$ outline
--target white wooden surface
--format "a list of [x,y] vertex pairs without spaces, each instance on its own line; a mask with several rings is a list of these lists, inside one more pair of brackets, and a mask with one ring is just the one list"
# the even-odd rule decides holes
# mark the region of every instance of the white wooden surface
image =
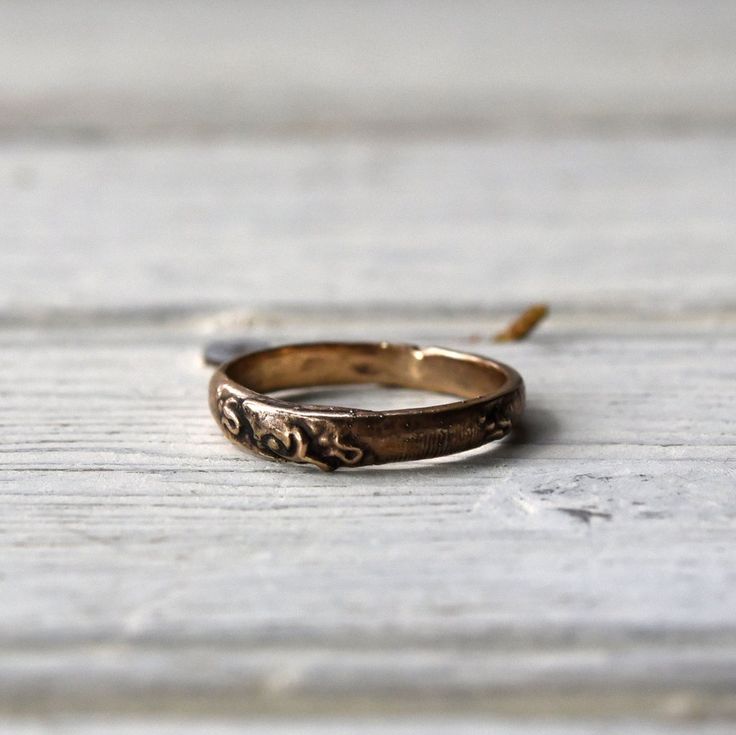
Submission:
[[[169,27],[172,5],[126,3],[120,4],[2,4],[0,59],[29,61],[31,49],[44,47],[48,64],[13,63],[0,82],[0,658],[0,729],[4,732],[236,732],[421,733],[731,733],[736,722],[736,392],[736,139],[732,131],[731,4],[555,4],[567,31],[535,43],[525,73],[485,38],[503,38],[503,22],[466,37],[482,58],[462,57],[465,86],[434,74],[454,52],[453,32],[423,73],[398,63],[408,48],[384,15],[397,12],[428,45],[440,43],[442,23],[469,30],[490,5],[463,4],[464,16],[435,3],[355,10],[338,22],[334,6],[316,5],[315,23],[334,26],[324,58],[314,53],[286,4],[187,6]],[[528,380],[529,408],[525,431],[492,449],[465,457],[330,475],[252,460],[225,443],[207,412],[203,344],[229,335],[273,342],[328,337],[402,339],[481,351],[514,363]],[[259,88],[236,31],[248,25],[251,40],[275,48],[288,36],[320,83],[294,108],[278,104],[252,115],[238,103]],[[330,59],[346,58],[340,31],[368,27],[397,75],[372,77],[349,65],[340,78]],[[499,346],[488,339],[522,304],[549,300],[553,315],[528,342]],[[559,100],[559,117],[506,107],[515,134],[501,136],[492,98],[527,100],[533,87]],[[316,123],[309,111],[331,94],[348,112],[337,123],[351,137],[301,136]],[[492,8],[538,40],[551,4],[494,4]],[[297,99],[277,58],[293,59],[294,47],[265,55],[263,95]],[[345,391],[332,398],[386,406],[410,399],[399,391]],[[238,84],[232,108],[212,106],[203,90],[228,100],[217,81],[225,57]],[[418,79],[431,86],[438,105],[391,101],[397,88],[420,94]],[[477,103],[475,111],[447,117],[455,88]],[[196,38],[192,75],[169,63]],[[202,25],[219,33],[209,46],[194,31]],[[684,135],[665,123],[662,110],[683,122]],[[656,48],[687,52],[689,66]],[[295,136],[249,137],[266,128]],[[166,27],[160,47],[144,40]],[[629,56],[613,72],[623,42]],[[375,109],[395,126],[376,125]],[[129,117],[113,114],[129,101]]]
[[89,146],[10,143],[2,149],[4,177],[0,183],[4,245],[0,258],[4,281],[0,302],[9,314],[94,313],[98,310],[183,309],[218,306],[258,310],[288,305],[326,310],[337,303],[359,318],[367,302],[383,316],[397,313],[517,307],[536,300],[554,300],[556,307],[578,306],[583,311],[633,306],[645,313],[708,309],[716,313],[735,304],[736,246],[736,138],[727,136],[651,138],[631,135],[619,140],[584,137],[558,139],[280,142],[134,143]]

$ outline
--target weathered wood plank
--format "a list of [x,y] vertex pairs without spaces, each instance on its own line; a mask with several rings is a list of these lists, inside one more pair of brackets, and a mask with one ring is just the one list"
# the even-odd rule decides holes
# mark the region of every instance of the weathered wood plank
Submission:
[[[493,346],[469,341],[466,324],[449,344],[489,352],[518,366],[527,379],[531,401],[526,435],[458,461],[326,475],[251,459],[224,442],[206,410],[201,344],[221,323],[216,315],[149,326],[6,328],[0,332],[3,445],[0,452],[1,558],[0,600],[0,711],[4,713],[114,713],[127,718],[155,711],[174,717],[315,713],[465,712],[586,718],[595,716],[660,718],[735,717],[732,694],[736,686],[734,543],[736,511],[733,417],[734,333],[707,321],[676,334],[642,336],[618,318],[615,336],[576,329],[576,318],[561,314],[529,343]],[[309,329],[283,315],[254,320],[249,333],[287,339],[323,334],[332,321],[311,316]],[[394,323],[390,337],[429,336],[437,326],[429,316],[423,325]],[[395,403],[402,394],[385,390],[381,399]],[[345,326],[343,336],[374,336]]]
[[[622,717],[640,732],[724,731],[733,729],[736,682],[736,477],[733,382],[736,353],[735,140],[727,133],[708,137],[563,138],[402,142],[382,140],[87,146],[17,144],[0,147],[0,517],[0,725],[75,731],[114,727],[152,731],[159,717],[174,731],[230,729],[237,717],[296,717],[259,722],[264,732],[330,730],[325,721],[340,718],[355,732],[433,731],[472,732],[485,715],[511,732],[609,732]],[[526,433],[487,452],[415,466],[326,475],[254,461],[224,443],[206,410],[202,344],[230,333],[270,341],[333,337],[406,339],[488,352],[519,366],[530,387]],[[98,118],[73,117],[112,134],[151,132],[173,110],[197,110],[198,100],[149,108],[144,84],[129,120],[114,128],[115,90]],[[496,347],[487,341],[519,303],[551,300],[554,316],[530,342]],[[681,98],[702,80],[703,61],[679,87],[642,85],[653,104]],[[664,23],[674,36],[715,19],[679,7]],[[731,95],[714,106],[700,100],[687,126],[727,119]],[[340,392],[333,399],[395,406],[404,394]],[[34,103],[47,93],[36,68],[17,98]],[[733,51],[704,43],[697,58],[725,58]],[[588,84],[576,76],[562,111]],[[18,52],[23,34],[10,47],[0,44],[0,58]],[[68,132],[50,104],[47,123]],[[725,75],[701,94],[729,88]],[[716,24],[728,35],[727,4]],[[372,125],[356,108],[345,118]]]
[[227,143],[207,145],[16,146],[0,147],[0,163],[7,174],[0,178],[1,304],[7,322],[15,313],[44,315],[49,309],[117,309],[221,304],[257,310],[286,302],[300,306],[339,305],[357,312],[370,303],[369,315],[403,310],[505,308],[545,299],[558,306],[616,309],[623,305],[687,315],[690,309],[722,310],[733,306],[736,292],[736,138],[593,140],[579,137],[557,141],[520,139],[500,141],[395,143],[372,141],[308,143]]

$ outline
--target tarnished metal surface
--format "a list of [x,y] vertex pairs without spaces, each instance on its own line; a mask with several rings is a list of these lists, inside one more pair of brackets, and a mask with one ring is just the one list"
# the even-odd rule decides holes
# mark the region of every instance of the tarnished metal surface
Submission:
[[[210,382],[210,406],[215,418],[230,441],[267,459],[312,464],[323,470],[436,457],[471,449],[507,435],[521,414],[524,403],[524,384],[519,374],[509,366],[478,356],[436,347],[423,348],[385,343],[319,343],[288,346],[246,354],[220,367]],[[426,407],[383,411],[291,403],[263,393],[295,387],[352,383],[377,383],[424,389],[461,396],[464,400]]]

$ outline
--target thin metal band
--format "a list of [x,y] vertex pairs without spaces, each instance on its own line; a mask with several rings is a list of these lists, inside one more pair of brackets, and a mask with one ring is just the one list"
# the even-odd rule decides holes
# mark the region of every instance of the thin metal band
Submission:
[[[524,384],[520,375],[507,365],[476,355],[434,347],[420,348],[412,345],[384,343],[316,343],[289,345],[247,354],[220,366],[210,381],[210,409],[225,435],[236,444],[268,459],[312,464],[323,470],[437,457],[471,449],[505,436],[524,411]],[[358,383],[374,383],[433,391],[458,396],[464,400],[426,407],[383,411],[291,403],[265,393],[284,389]]]

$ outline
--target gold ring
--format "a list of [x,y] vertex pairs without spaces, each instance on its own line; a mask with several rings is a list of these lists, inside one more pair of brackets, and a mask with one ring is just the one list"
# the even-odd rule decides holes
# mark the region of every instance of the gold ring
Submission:
[[[514,368],[481,356],[441,348],[385,343],[314,343],[289,345],[245,354],[221,366],[210,379],[210,409],[225,435],[238,446],[271,460],[311,464],[323,470],[438,457],[474,448],[507,435],[520,416],[524,406],[524,382]],[[456,395],[462,400],[419,408],[379,411],[332,406],[297,404],[266,394],[284,389],[360,383],[375,383]]]

